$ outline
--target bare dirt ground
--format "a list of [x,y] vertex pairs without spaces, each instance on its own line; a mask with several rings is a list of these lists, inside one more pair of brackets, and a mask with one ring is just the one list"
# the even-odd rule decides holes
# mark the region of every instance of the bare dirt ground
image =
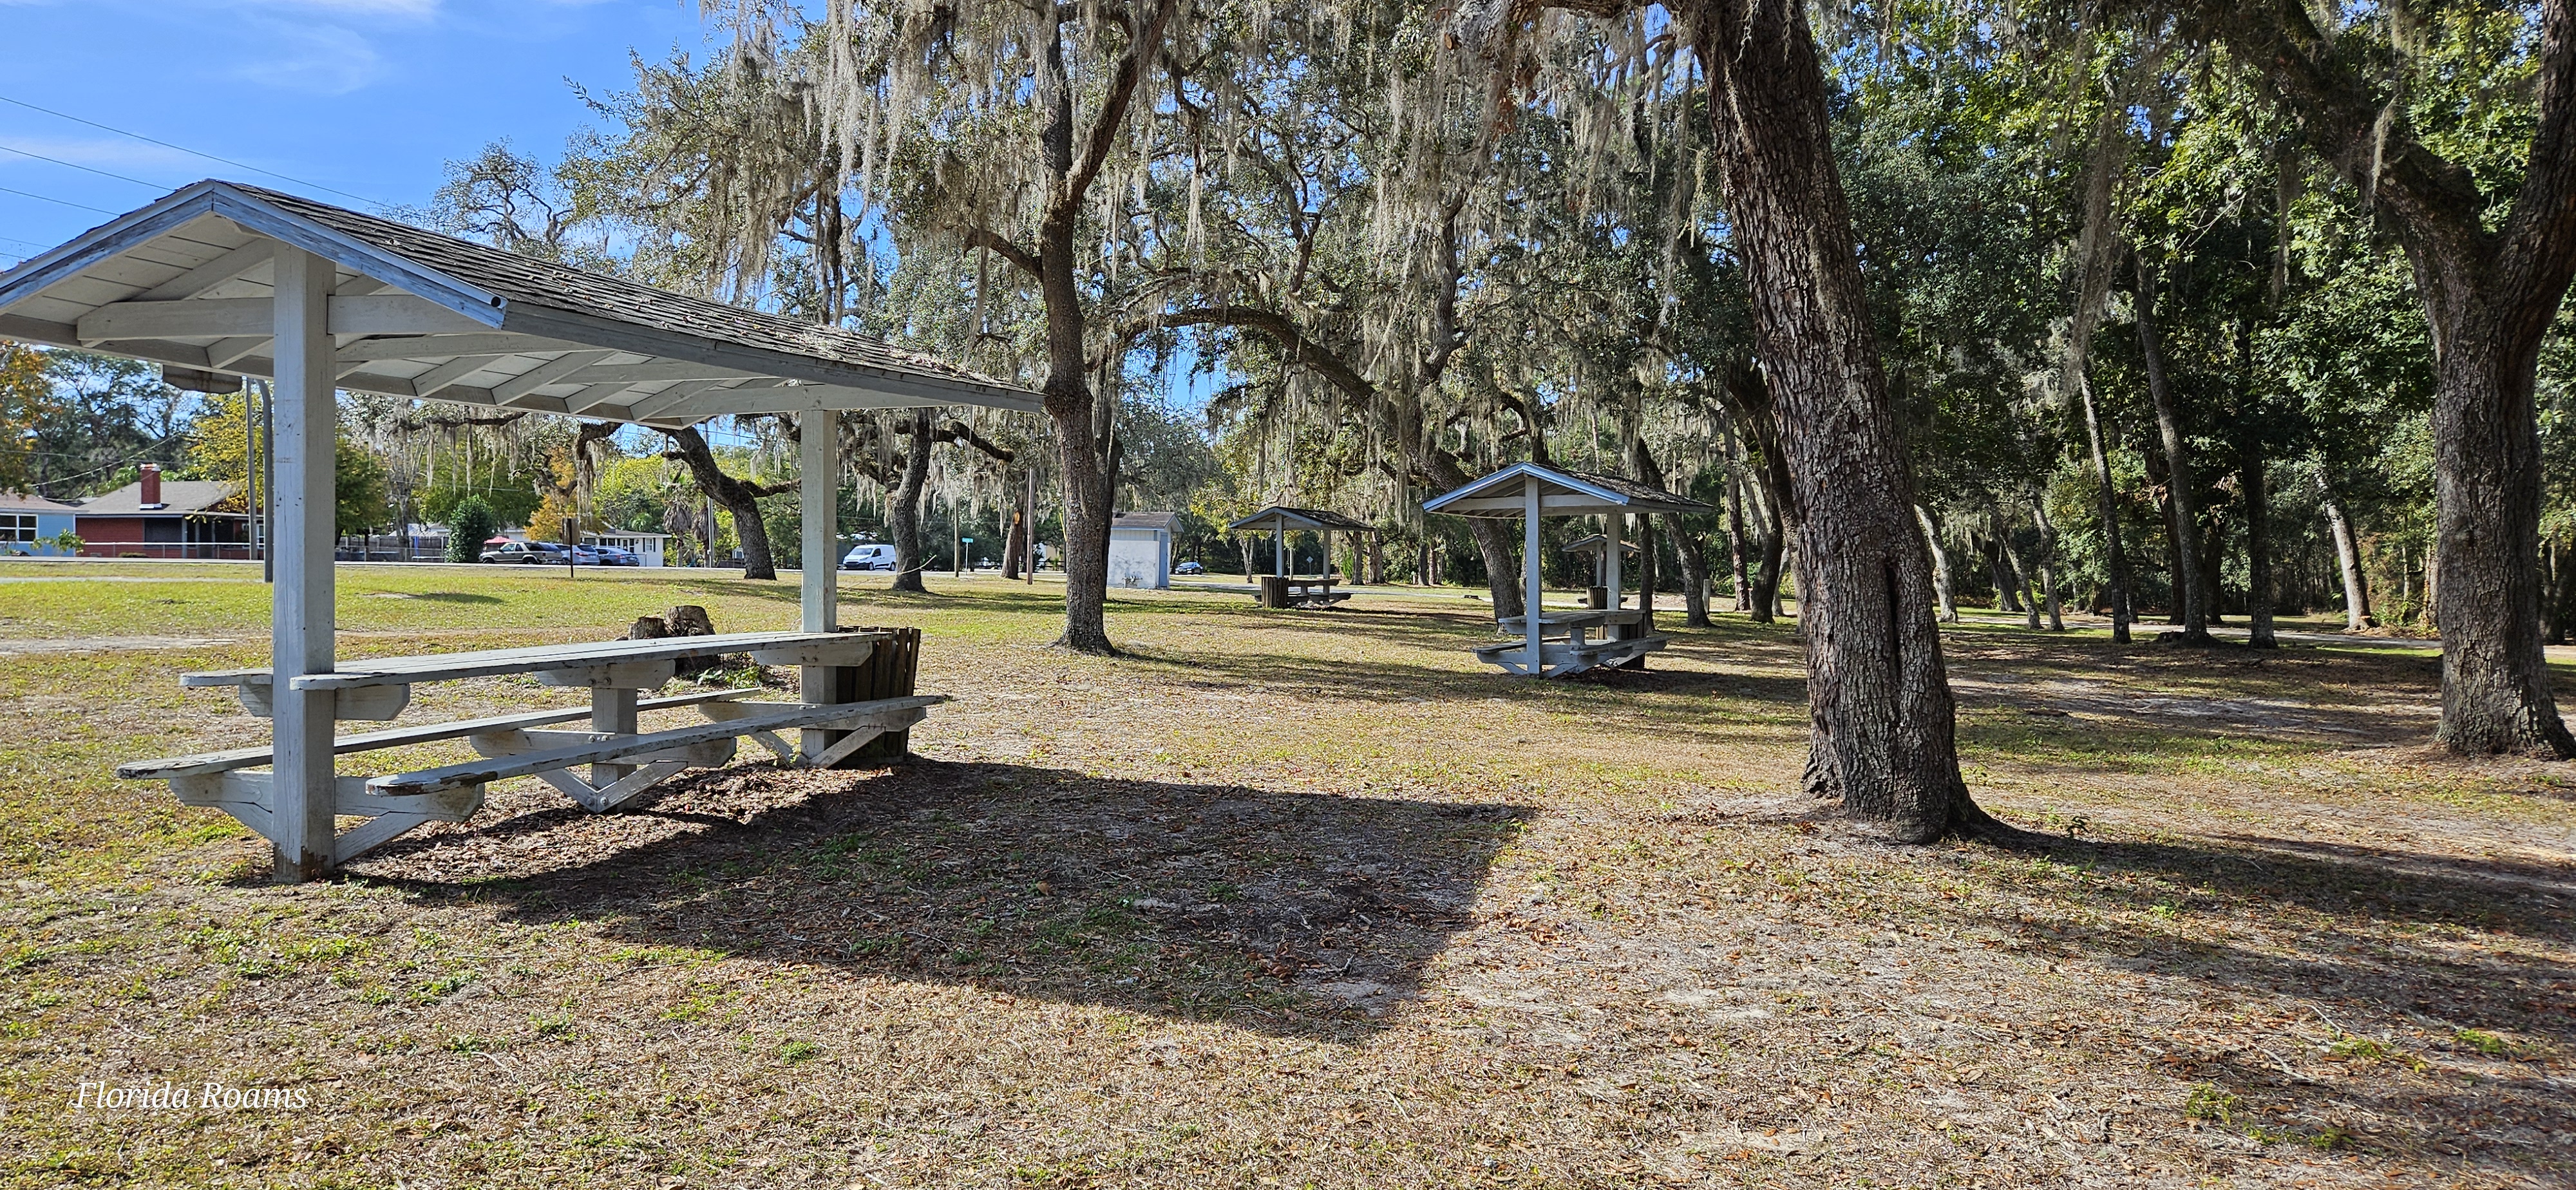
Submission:
[[[845,618],[925,626],[925,688],[957,696],[915,735],[918,762],[880,772],[790,772],[743,761],[681,781],[633,812],[588,816],[533,781],[499,786],[474,822],[416,833],[318,886],[269,887],[258,843],[224,818],[103,775],[114,759],[255,739],[262,726],[211,692],[177,692],[176,672],[246,659],[255,631],[146,621],[126,637],[243,637],[250,645],[24,653],[0,686],[21,727],[0,781],[8,896],[0,927],[0,1184],[322,1186],[2070,1186],[2576,1185],[2576,772],[2530,761],[2457,762],[2430,750],[2435,663],[2379,650],[2186,651],[1977,629],[1950,638],[1971,787],[2017,837],[1913,849],[1877,843],[1792,796],[1804,734],[1803,682],[1785,626],[1689,632],[1646,673],[1543,686],[1478,670],[1474,611],[1392,598],[1334,614],[1266,615],[1211,596],[1138,597],[1112,616],[1131,657],[1103,661],[1051,651],[1044,596],[969,585],[966,594],[903,602],[866,591]],[[307,1108],[157,1111],[74,1106],[80,1082],[296,1088]],[[455,640],[365,623],[366,593],[343,591],[355,651],[483,646],[507,606],[458,617]],[[549,703],[564,693],[499,681],[422,690],[416,718]],[[30,641],[77,638],[74,610],[0,616]],[[716,606],[720,624],[755,626],[758,592]],[[604,627],[636,611],[589,588]]]

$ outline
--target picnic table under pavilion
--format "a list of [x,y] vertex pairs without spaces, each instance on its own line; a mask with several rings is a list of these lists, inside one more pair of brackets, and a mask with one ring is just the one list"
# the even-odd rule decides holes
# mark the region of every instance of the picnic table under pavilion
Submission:
[[[1327,510],[1271,505],[1227,525],[1229,534],[1269,534],[1274,544],[1274,574],[1259,577],[1257,600],[1263,608],[1327,607],[1350,598],[1349,592],[1336,592],[1332,565],[1334,532],[1364,536],[1379,532],[1376,526]],[[1314,532],[1322,535],[1322,574],[1312,577],[1290,574],[1287,534],[1291,532]]]
[[[1497,618],[1498,627],[1519,639],[1475,647],[1476,657],[1524,677],[1563,677],[1600,667],[1640,665],[1645,654],[1662,649],[1670,639],[1652,631],[1651,607],[1623,608],[1621,587],[1622,525],[1626,515],[1693,514],[1711,511],[1708,505],[1629,480],[1526,463],[1509,466],[1423,503],[1427,513],[1523,520],[1524,540],[1522,586],[1525,615]],[[1605,530],[1591,551],[1598,556],[1596,573],[1605,592],[1605,606],[1553,611],[1543,608],[1541,520],[1544,516],[1602,516]]]
[[[812,325],[573,269],[255,186],[213,180],[192,184],[0,274],[0,337],[153,361],[179,387],[228,392],[254,376],[272,381],[276,530],[270,666],[185,676],[183,685],[237,687],[247,708],[273,721],[269,745],[120,765],[125,778],[167,780],[182,801],[222,808],[271,841],[279,881],[313,878],[425,821],[464,821],[493,780],[537,775],[592,811],[612,809],[680,770],[725,762],[743,737],[810,766],[842,763],[877,736],[907,729],[943,698],[886,691],[871,662],[911,654],[917,634],[839,628],[832,512],[840,472],[838,411],[960,405],[1036,411],[1038,394],[836,327]],[[333,600],[335,389],[676,428],[735,413],[791,414],[798,419],[803,508],[800,625],[791,631],[612,641],[341,663],[336,656]],[[391,720],[408,705],[411,685],[504,674],[591,691],[591,706],[337,736],[341,720]],[[753,689],[648,698],[684,661],[743,653],[762,663],[802,666],[801,702],[755,701]],[[340,777],[337,756],[463,738],[484,759],[412,772]],[[641,712],[694,709],[708,722],[653,732],[638,728]],[[587,717],[587,732],[549,729]]]

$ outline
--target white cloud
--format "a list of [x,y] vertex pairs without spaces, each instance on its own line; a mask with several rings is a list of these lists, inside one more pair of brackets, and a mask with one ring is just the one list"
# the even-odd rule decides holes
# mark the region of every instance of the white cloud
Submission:
[[259,60],[242,64],[233,71],[234,76],[260,86],[326,95],[344,94],[361,88],[384,74],[383,60],[365,36],[338,26],[260,21],[266,54]]

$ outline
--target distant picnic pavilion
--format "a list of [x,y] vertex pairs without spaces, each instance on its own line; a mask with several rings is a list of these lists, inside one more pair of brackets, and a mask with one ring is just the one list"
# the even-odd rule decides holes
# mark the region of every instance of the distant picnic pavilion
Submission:
[[[1260,601],[1264,607],[1326,606],[1349,598],[1349,594],[1332,592],[1332,535],[1337,531],[1352,535],[1373,535],[1380,531],[1375,526],[1329,510],[1272,505],[1228,524],[1228,534],[1269,534],[1274,543],[1274,572],[1260,583]],[[1290,532],[1319,532],[1322,537],[1322,572],[1312,580],[1290,573],[1286,534]]]
[[[1523,521],[1523,616],[1498,618],[1498,627],[1521,633],[1520,641],[1475,647],[1474,655],[1511,673],[1534,677],[1570,676],[1596,667],[1641,664],[1645,654],[1662,649],[1668,638],[1650,631],[1650,608],[1621,608],[1622,524],[1627,514],[1694,514],[1712,511],[1709,505],[1631,480],[1526,463],[1511,465],[1423,503],[1424,512]],[[1595,573],[1606,592],[1606,606],[1548,614],[1542,604],[1542,550],[1540,522],[1543,517],[1601,515],[1605,533],[1570,546],[1599,554]]]
[[[789,753],[778,732],[800,732],[799,763],[833,765],[876,737],[917,723],[938,697],[874,697],[862,666],[874,652],[911,643],[888,634],[838,631],[834,523],[840,411],[963,405],[1027,411],[1040,408],[1038,394],[841,328],[812,325],[573,269],[255,186],[211,180],[190,185],[0,274],[0,336],[158,363],[174,386],[230,392],[247,376],[273,381],[276,486],[272,656],[268,668],[186,675],[184,686],[237,686],[246,705],[273,720],[272,746],[121,765],[121,777],[166,779],[183,801],[222,808],[273,842],[277,880],[310,879],[424,821],[464,821],[490,781],[534,774],[594,811],[610,809],[681,769],[729,760],[738,736]],[[337,663],[334,630],[335,389],[673,428],[735,414],[793,414],[798,420],[803,503],[800,630],[611,642]],[[549,712],[337,737],[338,720],[391,720],[408,704],[410,684],[514,673],[592,691],[589,732],[544,731],[584,712]],[[724,653],[804,667],[804,702],[754,703],[731,691],[638,702],[670,678],[677,662]],[[410,773],[338,777],[336,756],[462,737],[488,759]],[[697,707],[710,723],[642,733],[639,710]],[[344,833],[339,817],[367,819]]]

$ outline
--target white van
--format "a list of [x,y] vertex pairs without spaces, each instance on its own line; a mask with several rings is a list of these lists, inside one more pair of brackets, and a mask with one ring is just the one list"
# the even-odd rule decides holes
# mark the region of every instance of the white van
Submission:
[[893,571],[895,567],[895,548],[890,544],[862,544],[851,549],[841,562],[841,569],[855,571]]

